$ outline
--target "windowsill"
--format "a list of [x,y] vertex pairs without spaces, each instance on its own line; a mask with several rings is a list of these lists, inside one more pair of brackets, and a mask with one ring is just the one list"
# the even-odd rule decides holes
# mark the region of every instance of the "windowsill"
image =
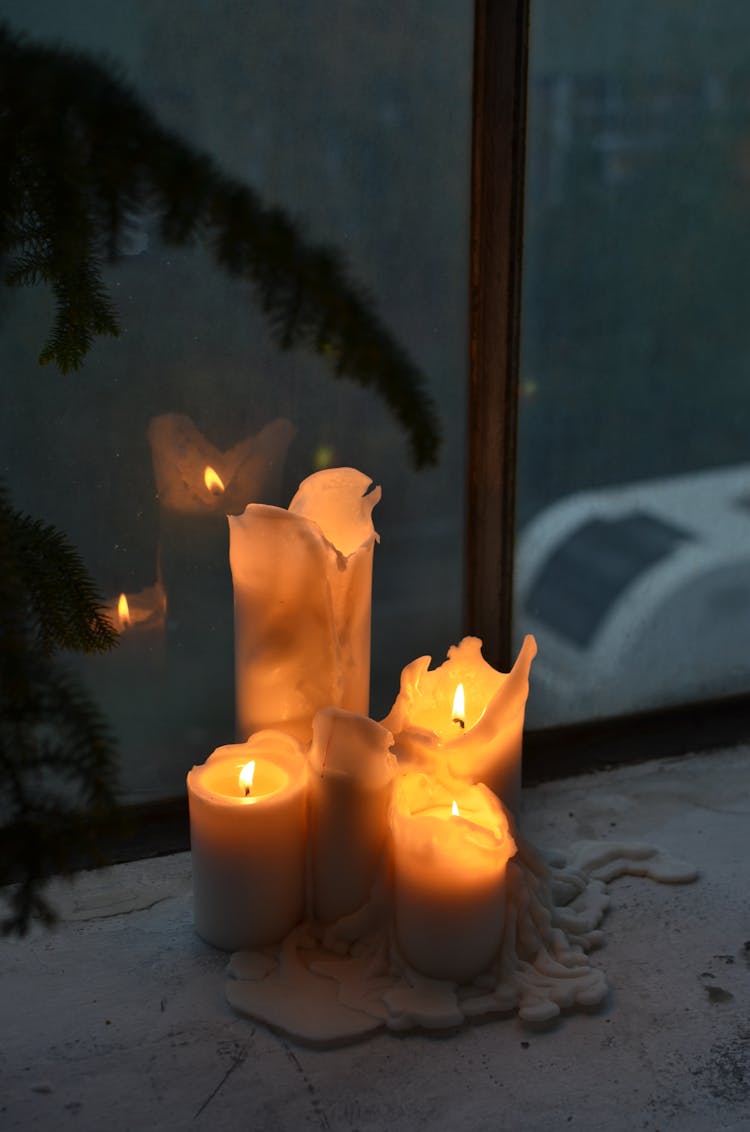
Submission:
[[552,1127],[697,1129],[742,1127],[750,1097],[750,949],[747,918],[750,865],[747,834],[750,800],[747,748],[656,762],[548,783],[525,793],[524,832],[540,846],[563,847],[577,839],[641,840],[698,864],[702,875],[695,885],[669,887],[630,877],[613,882],[605,946],[595,959],[606,971],[612,992],[604,1007],[593,1014],[571,1015],[550,1031],[530,1031],[514,1019],[494,1020],[439,1040],[423,1035],[379,1034],[362,1045],[326,1052],[299,1049],[234,1014],[223,998],[224,955],[201,943],[193,933],[188,853],[82,873],[73,886],[54,882],[62,922],[53,934],[37,929],[25,940],[0,940],[0,997],[4,1005],[2,1125],[9,1129],[239,1127],[354,1129],[415,1128],[475,1129],[497,1123],[531,1132]]

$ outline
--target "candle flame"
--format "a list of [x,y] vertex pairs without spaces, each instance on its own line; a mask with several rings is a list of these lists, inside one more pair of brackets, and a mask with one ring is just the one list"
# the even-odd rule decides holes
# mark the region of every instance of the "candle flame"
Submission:
[[456,800],[453,800],[451,810],[451,816],[460,816],[458,806]]
[[454,697],[452,711],[452,720],[463,728],[465,720],[465,701],[463,683],[458,683]]
[[128,602],[125,593],[121,593],[119,599],[118,598],[117,610],[121,628],[131,625],[131,617]]
[[207,465],[204,471],[204,479],[205,485],[209,492],[214,495],[221,495],[225,490],[225,486],[222,479],[213,467]]
[[248,797],[252,788],[255,771],[255,762],[253,759],[243,766],[239,775],[239,786],[243,789],[245,797]]

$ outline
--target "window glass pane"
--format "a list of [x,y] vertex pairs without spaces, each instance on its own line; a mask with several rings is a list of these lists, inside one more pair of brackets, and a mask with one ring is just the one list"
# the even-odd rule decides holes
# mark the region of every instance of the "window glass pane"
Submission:
[[592,5],[566,0],[538,0],[532,6],[523,341],[520,392],[519,520],[515,611],[516,633],[535,632],[539,645],[528,718],[533,727],[746,691],[750,685],[750,400],[747,369],[750,346],[747,251],[750,228],[750,71],[747,60],[750,8],[739,1],[717,5],[705,0]]
[[346,377],[336,380],[333,362],[302,349],[280,351],[247,283],[216,267],[211,248],[199,239],[188,249],[160,242],[160,214],[147,211],[131,220],[122,258],[103,272],[123,326],[121,338],[97,337],[80,371],[66,375],[36,363],[56,310],[45,287],[5,290],[0,352],[2,468],[13,503],[59,526],[78,547],[113,611],[121,591],[130,596],[131,617],[148,613],[111,656],[84,659],[80,668],[121,740],[123,794],[129,801],[182,793],[185,771],[219,744],[234,739],[232,613],[226,522],[214,506],[217,487],[201,483],[204,466],[242,466],[235,507],[252,500],[287,505],[301,479],[323,465],[357,466],[384,489],[374,520],[382,540],[374,563],[372,715],[385,716],[397,692],[401,667],[421,653],[440,655],[460,636],[467,302],[466,298],[472,32],[472,3],[256,0],[251,4],[194,0],[84,0],[72,5],[53,0],[1,0],[0,16],[16,32],[94,54],[113,75],[124,76],[155,119],[300,223],[307,240],[335,248],[380,323],[418,365],[436,405],[443,436],[437,466],[415,471],[406,434],[380,394]]

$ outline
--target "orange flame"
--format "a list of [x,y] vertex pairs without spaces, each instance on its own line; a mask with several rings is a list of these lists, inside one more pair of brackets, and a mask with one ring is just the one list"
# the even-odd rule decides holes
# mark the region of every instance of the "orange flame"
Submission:
[[243,790],[245,798],[249,796],[252,788],[255,771],[255,761],[253,760],[243,766],[239,775],[239,785]]
[[465,701],[463,683],[458,683],[453,700],[452,715],[453,722],[457,723],[462,727],[464,726],[465,714]]
[[209,492],[214,495],[221,495],[225,490],[225,486],[222,479],[213,467],[207,465],[204,471],[204,479],[205,485]]
[[128,602],[125,593],[121,593],[119,599],[118,598],[117,610],[121,628],[131,625],[131,617]]

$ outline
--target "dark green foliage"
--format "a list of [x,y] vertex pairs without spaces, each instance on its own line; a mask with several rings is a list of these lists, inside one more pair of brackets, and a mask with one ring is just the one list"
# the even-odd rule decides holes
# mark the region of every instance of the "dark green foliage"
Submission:
[[90,653],[107,651],[117,643],[118,637],[108,620],[98,610],[99,595],[77,553],[57,529],[14,511],[9,536],[19,576],[25,579],[33,615],[38,628],[38,643],[47,656],[62,648]]
[[119,333],[117,317],[100,275],[101,256],[116,260],[129,224],[140,215],[156,214],[163,240],[183,246],[200,239],[208,243],[221,267],[250,284],[281,348],[301,347],[327,358],[334,373],[377,390],[409,435],[416,465],[435,462],[439,442],[436,412],[419,370],[373,312],[371,302],[349,279],[335,252],[309,244],[284,211],[266,206],[252,189],[223,175],[209,159],[160,126],[138,100],[94,62],[73,53],[28,44],[0,26],[0,260],[6,259],[6,280],[11,286],[46,283],[55,291],[57,318],[39,361],[56,362],[65,373],[79,367],[95,335]]
[[11,908],[1,925],[3,932],[25,933],[34,917],[51,924],[55,915],[43,892],[43,879],[52,872],[68,871],[83,854],[95,852],[104,832],[111,832],[117,820],[114,791],[115,748],[103,720],[76,680],[66,672],[55,653],[62,648],[95,653],[110,648],[118,638],[99,610],[96,592],[77,554],[59,532],[16,511],[0,493],[0,779],[0,885],[18,882],[4,893]]

